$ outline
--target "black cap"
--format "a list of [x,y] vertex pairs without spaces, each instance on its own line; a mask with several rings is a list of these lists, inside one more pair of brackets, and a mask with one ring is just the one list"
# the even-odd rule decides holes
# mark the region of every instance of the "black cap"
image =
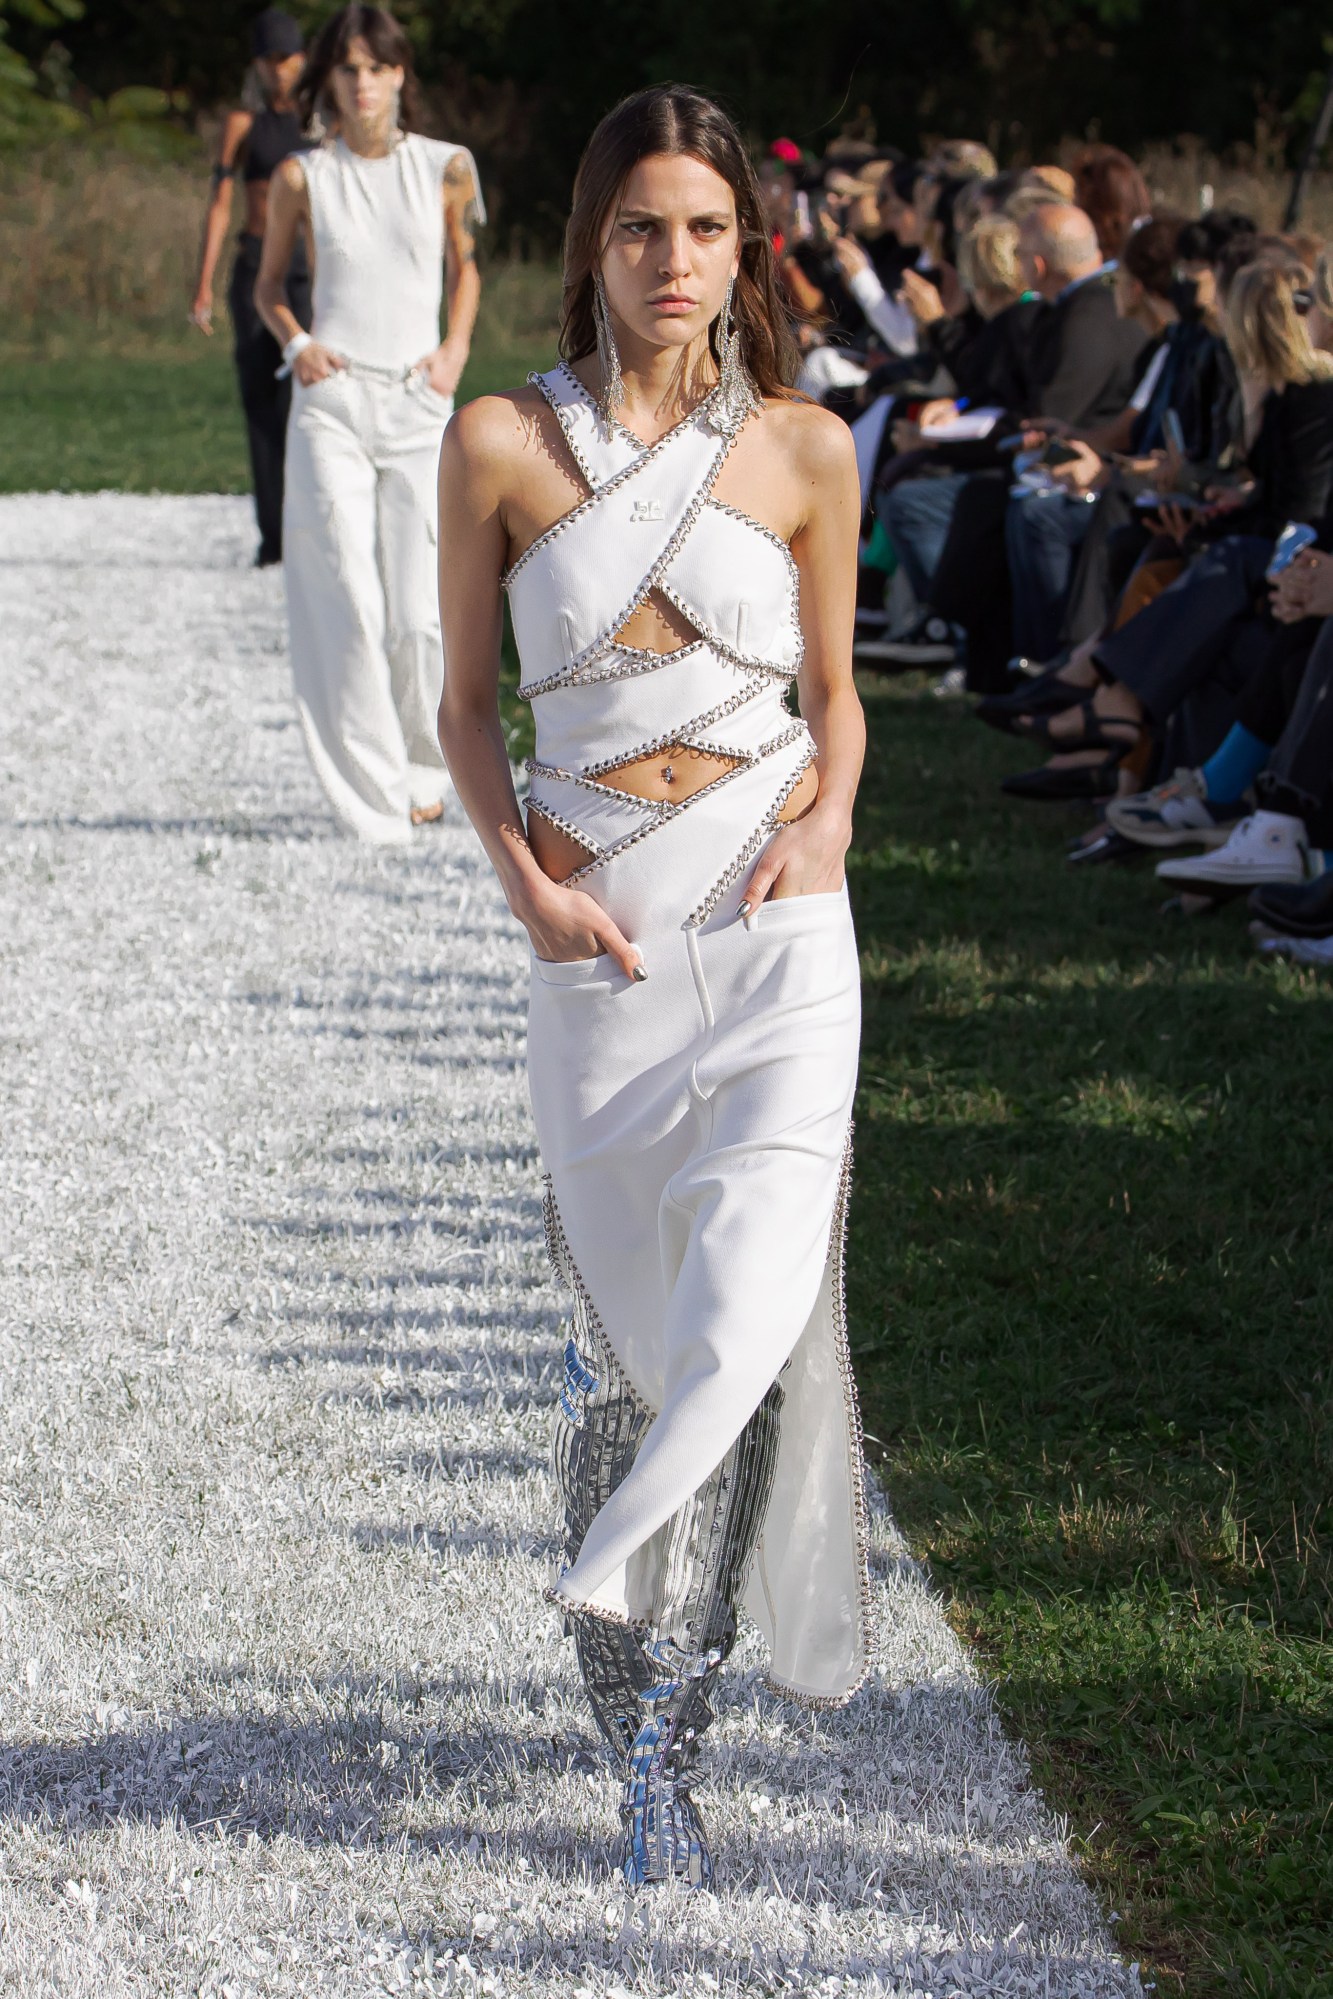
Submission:
[[280,7],[270,7],[258,16],[252,27],[251,44],[252,55],[257,58],[280,58],[304,52],[304,38],[298,23]]

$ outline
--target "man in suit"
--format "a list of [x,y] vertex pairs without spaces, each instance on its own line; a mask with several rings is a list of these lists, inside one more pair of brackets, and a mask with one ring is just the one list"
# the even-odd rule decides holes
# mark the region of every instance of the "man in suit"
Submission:
[[[1111,270],[1103,264],[1092,221],[1081,209],[1054,201],[1031,210],[1021,225],[1019,260],[1022,284],[1044,302],[1030,339],[1027,407],[1015,420],[1051,418],[1075,431],[1096,427],[1123,412],[1132,394],[1144,331],[1117,315]],[[1005,533],[1011,478],[1008,465],[975,473],[959,489],[944,549],[931,586],[929,606],[918,628],[960,626],[968,635],[968,690],[981,693],[1004,689],[1014,616]],[[912,651],[913,633],[896,647],[896,664],[919,664]],[[928,657],[939,660],[938,632],[932,632],[935,644]],[[997,425],[996,437],[1014,425]]]

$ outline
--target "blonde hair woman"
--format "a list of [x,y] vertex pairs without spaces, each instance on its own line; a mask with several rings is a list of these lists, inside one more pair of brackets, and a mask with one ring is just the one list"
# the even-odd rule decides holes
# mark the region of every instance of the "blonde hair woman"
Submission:
[[959,245],[958,270],[961,281],[983,317],[990,319],[1019,298],[1023,290],[1018,261],[1019,227],[1012,218],[1003,214],[990,214],[979,219],[963,237]]

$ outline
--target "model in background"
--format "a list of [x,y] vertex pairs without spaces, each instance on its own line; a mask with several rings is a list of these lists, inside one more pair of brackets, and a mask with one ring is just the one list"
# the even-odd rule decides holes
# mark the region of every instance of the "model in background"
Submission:
[[[574,1638],[592,1710],[621,1768],[627,1881],[710,1883],[713,1869],[689,1780],[742,1602],[764,1631],[781,1691],[823,1702],[847,1697],[867,1668],[861,1442],[843,1319],[842,1241],[859,1017],[859,964],[843,873],[865,731],[850,671],[860,499],[851,434],[834,416],[791,398],[793,365],[759,185],[735,129],[709,100],[675,86],[641,91],[601,122],[581,162],[566,240],[561,366],[526,389],[469,404],[446,434],[440,478],[447,675],[439,722],[455,784],[533,946],[527,1053],[535,1120],[548,1181],[547,1244],[575,1300],[555,1445],[568,1557],[552,1593]],[[526,824],[518,808],[497,703],[502,586],[507,592],[537,738]],[[803,720],[785,706],[795,679]]]
[[[206,217],[200,269],[190,320],[205,334],[212,335],[214,279],[231,222],[233,181],[241,172],[245,210],[227,297],[234,330],[235,360],[246,422],[260,541],[256,562],[262,567],[282,560],[283,457],[291,396],[289,379],[282,377],[280,347],[255,310],[254,289],[259,270],[270,180],[283,160],[306,146],[293,96],[304,64],[303,38],[297,23],[278,7],[261,13],[252,30],[253,73],[243,96],[258,93],[258,108],[244,104],[226,115],[212,176],[213,191]],[[284,302],[298,328],[307,329],[311,322],[310,279],[303,240],[294,245],[284,285]]]
[[[415,84],[408,41],[387,10],[354,4],[331,18],[314,41],[297,96],[303,120],[317,120],[327,136],[315,150],[287,159],[274,178],[255,303],[296,379],[287,448],[284,548],[291,654],[298,711],[316,772],[343,824],[372,843],[399,844],[411,838],[411,826],[440,819],[447,778],[435,724],[443,674],[436,575],[436,472],[441,438],[467,356],[480,293],[474,241],[483,213],[475,166],[466,149],[417,134]],[[314,246],[314,311],[306,332],[284,299],[287,273],[303,230]],[[449,331],[440,340],[440,313],[447,275]]]

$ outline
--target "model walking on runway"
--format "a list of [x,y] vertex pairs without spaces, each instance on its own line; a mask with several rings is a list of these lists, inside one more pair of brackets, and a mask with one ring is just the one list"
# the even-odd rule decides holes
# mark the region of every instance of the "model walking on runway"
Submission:
[[[779,1690],[819,1702],[845,1699],[864,1677],[868,1647],[860,1433],[842,1315],[842,1242],[859,1019],[858,961],[843,873],[865,731],[850,672],[860,501],[850,433],[786,389],[792,366],[758,186],[734,128],[708,99],[675,85],[634,95],[601,122],[582,158],[566,240],[561,366],[525,390],[472,403],[449,429],[441,459],[442,597],[447,665],[440,731],[454,781],[532,943],[528,1069],[548,1187],[547,1243],[575,1301],[554,1447],[568,1557],[551,1593],[575,1641],[591,1707],[622,1769],[627,1880],[708,1885],[713,1870],[689,1777],[742,1604],[762,1628]],[[502,587],[507,593],[537,735],[525,825],[515,797],[496,701]],[[785,705],[794,678],[803,720]]]
[[[474,163],[466,149],[414,133],[415,91],[409,44],[397,23],[381,8],[353,4],[328,21],[313,44],[297,97],[307,122],[317,118],[328,136],[316,150],[286,161],[273,180],[256,303],[296,378],[286,464],[285,571],[294,684],[305,740],[316,771],[342,823],[370,842],[395,845],[411,839],[411,826],[440,818],[446,775],[434,721],[443,674],[436,581],[436,474],[440,441],[467,356],[480,292],[474,241],[484,212]],[[304,231],[315,249],[313,332],[305,333],[283,300],[283,287],[298,238]],[[440,341],[440,310],[447,278],[448,332]]]
[[[252,31],[253,73],[243,96],[258,92],[258,105],[246,104],[226,114],[212,176],[213,191],[206,217],[199,275],[190,318],[203,333],[212,336],[213,284],[231,219],[233,183],[239,169],[243,181],[245,214],[229,285],[228,300],[234,331],[234,354],[246,424],[260,542],[255,564],[261,568],[280,561],[285,437],[291,397],[289,380],[279,377],[281,356],[278,343],[259,317],[254,302],[270,180],[284,158],[306,147],[293,96],[304,64],[302,35],[297,23],[280,8],[269,8],[257,18]],[[295,323],[304,330],[311,324],[310,281],[303,240],[297,239],[286,275],[283,299]]]

